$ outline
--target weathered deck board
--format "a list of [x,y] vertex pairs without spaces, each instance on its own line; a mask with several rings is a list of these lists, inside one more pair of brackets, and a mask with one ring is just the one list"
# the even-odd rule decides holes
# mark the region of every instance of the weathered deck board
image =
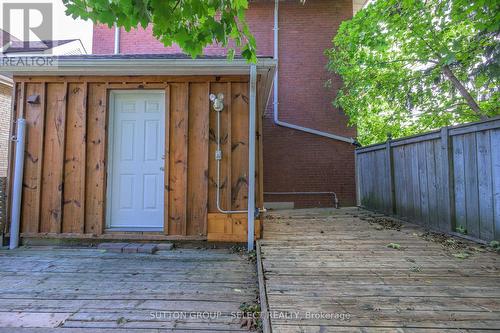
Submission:
[[[232,253],[228,250],[181,249],[170,251],[162,251],[155,255],[109,253],[94,249],[35,247],[0,252],[0,332],[46,332],[61,331],[86,333],[95,332],[157,332],[165,330],[179,332],[222,332],[245,331],[237,318],[232,315],[243,302],[255,302],[257,295],[257,279],[254,265],[244,256]],[[221,312],[209,318],[201,317],[173,318],[181,312]]]
[[[476,331],[496,329],[500,328],[500,256],[473,243],[443,238],[440,242],[428,240],[424,228],[411,224],[403,224],[400,231],[387,228],[373,221],[373,217],[384,218],[381,214],[375,214],[356,208],[344,208],[339,210],[325,209],[282,211],[269,214],[264,226],[264,239],[260,241],[260,247],[273,333],[285,332],[445,332],[449,330]],[[471,256],[466,259],[458,259],[454,255],[467,250]],[[280,318],[277,313],[298,313],[298,317]],[[386,247],[390,243],[399,243],[403,249],[397,250]],[[307,312],[317,315],[322,314],[333,317],[307,317]],[[344,315],[344,320],[334,316]]]

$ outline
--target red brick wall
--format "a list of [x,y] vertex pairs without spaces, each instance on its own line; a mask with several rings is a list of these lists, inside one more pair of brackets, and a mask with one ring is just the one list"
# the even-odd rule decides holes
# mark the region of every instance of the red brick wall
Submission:
[[[332,77],[325,69],[327,61],[323,51],[331,46],[331,40],[341,22],[352,17],[352,0],[307,0],[304,5],[295,1],[280,1],[279,24],[279,100],[280,120],[346,136],[355,136],[355,129],[347,126],[347,119],[341,110],[333,108],[331,102],[335,95],[335,91],[324,86],[325,82],[331,78],[335,89],[342,84],[338,77]],[[336,191],[342,206],[355,204],[354,158],[353,145],[285,128],[274,126],[272,118],[272,99],[265,116],[264,127],[264,189],[269,192],[290,191]],[[273,50],[273,19],[274,1],[252,2],[246,18],[256,39],[259,55],[272,56]],[[181,50],[175,46],[166,48],[152,37],[150,29],[121,32],[121,53],[177,53]],[[99,54],[113,53],[114,32],[106,27],[96,26],[94,30],[94,53]],[[295,201],[296,206],[331,206],[332,199],[327,196],[266,196],[266,201]],[[224,54],[224,50],[216,46],[210,46],[205,49],[205,54]]]

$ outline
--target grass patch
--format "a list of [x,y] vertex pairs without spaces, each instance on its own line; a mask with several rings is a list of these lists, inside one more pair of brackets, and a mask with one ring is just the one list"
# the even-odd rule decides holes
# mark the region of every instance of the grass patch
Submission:
[[461,259],[463,259],[461,260],[466,259],[470,257],[470,254],[467,252],[461,252],[453,254],[452,255],[456,258]]
[[242,315],[241,322],[241,327],[253,331],[262,331],[262,322],[260,316],[261,310],[259,304],[251,303],[247,303],[245,302],[240,305],[239,309]]
[[400,250],[402,249],[400,244],[396,243],[390,243],[386,246],[389,248],[396,249],[396,250]]

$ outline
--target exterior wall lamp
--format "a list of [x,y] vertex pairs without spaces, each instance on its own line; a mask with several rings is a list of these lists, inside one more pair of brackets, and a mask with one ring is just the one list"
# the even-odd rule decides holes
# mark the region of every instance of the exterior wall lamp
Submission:
[[209,97],[210,101],[212,101],[213,105],[213,109],[218,112],[220,112],[223,110],[224,106],[224,94],[222,93],[218,93],[217,95],[214,94],[210,94]]

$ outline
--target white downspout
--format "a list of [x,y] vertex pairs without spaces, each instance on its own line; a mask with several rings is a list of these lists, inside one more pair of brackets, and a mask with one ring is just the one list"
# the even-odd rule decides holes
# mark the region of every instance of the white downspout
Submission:
[[12,140],[16,142],[15,153],[14,175],[13,184],[13,194],[11,212],[10,241],[9,247],[11,250],[17,248],[19,244],[20,218],[21,214],[22,186],[24,165],[25,119],[19,118],[17,121],[17,136]]
[[297,130],[324,137],[353,144],[357,144],[355,139],[346,137],[313,129],[293,124],[279,120],[279,115],[278,110],[279,106],[278,83],[278,53],[279,55],[278,44],[279,31],[278,16],[279,8],[278,1],[280,0],[275,0],[274,15],[274,52],[273,57],[277,62],[276,66],[274,79],[273,86],[273,120],[276,125]]
[[255,155],[256,137],[255,139],[256,131],[256,88],[257,74],[256,65],[252,65],[250,66],[249,109],[249,137],[248,148],[249,156],[248,179],[248,196],[247,231],[248,251],[252,251],[254,248],[254,226],[256,210],[255,207]]
[[115,26],[114,43],[114,54],[120,54],[120,28],[115,22],[114,28]]

